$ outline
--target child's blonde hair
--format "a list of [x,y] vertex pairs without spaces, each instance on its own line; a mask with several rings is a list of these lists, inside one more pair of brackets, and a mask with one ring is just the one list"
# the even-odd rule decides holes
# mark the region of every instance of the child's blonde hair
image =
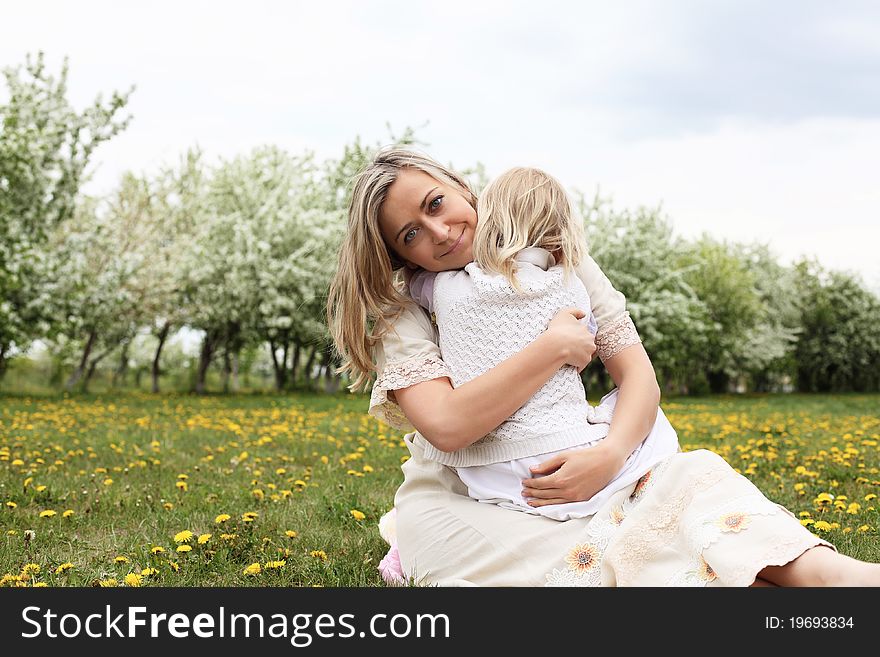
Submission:
[[339,252],[339,265],[328,291],[327,314],[328,326],[342,362],[339,372],[349,372],[353,380],[351,390],[367,389],[374,367],[372,349],[391,327],[392,323],[411,299],[399,290],[397,272],[405,264],[385,243],[380,231],[379,215],[390,188],[404,168],[418,170],[461,192],[473,207],[477,199],[463,178],[427,156],[413,151],[394,148],[380,151],[355,179],[349,208],[347,231]]
[[586,252],[583,229],[574,215],[564,188],[555,178],[537,168],[518,167],[509,170],[498,177],[484,190],[477,204],[478,222],[474,237],[473,250],[474,260],[484,271],[503,274],[517,291],[521,290],[515,275],[517,267],[515,256],[520,250],[531,247],[539,247],[551,252],[568,276],[580,262]]

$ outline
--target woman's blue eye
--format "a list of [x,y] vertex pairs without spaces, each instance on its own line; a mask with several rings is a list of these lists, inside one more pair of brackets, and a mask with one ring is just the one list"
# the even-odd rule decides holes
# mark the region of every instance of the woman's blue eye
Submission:
[[415,236],[417,231],[414,227],[405,233],[404,240],[403,239],[404,244],[408,244]]
[[429,206],[431,210],[435,210],[438,208],[442,201],[443,197],[443,195],[439,195],[433,199],[430,203]]

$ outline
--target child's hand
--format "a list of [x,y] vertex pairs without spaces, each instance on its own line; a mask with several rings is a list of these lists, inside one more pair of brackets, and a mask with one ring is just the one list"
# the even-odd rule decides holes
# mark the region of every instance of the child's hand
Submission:
[[590,333],[586,326],[578,321],[584,317],[585,313],[577,308],[566,308],[558,312],[548,325],[547,334],[553,336],[557,341],[565,364],[576,367],[580,373],[587,366],[596,350],[595,336]]

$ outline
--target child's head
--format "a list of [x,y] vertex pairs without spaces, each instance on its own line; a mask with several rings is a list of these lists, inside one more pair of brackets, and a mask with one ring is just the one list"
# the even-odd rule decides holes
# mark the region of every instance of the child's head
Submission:
[[473,245],[474,260],[486,271],[504,274],[515,288],[519,288],[515,277],[516,265],[515,256],[520,250],[531,247],[539,247],[551,252],[568,274],[577,266],[586,252],[582,228],[572,211],[566,192],[557,180],[539,169],[518,167],[501,174],[485,189],[477,204],[478,222]]

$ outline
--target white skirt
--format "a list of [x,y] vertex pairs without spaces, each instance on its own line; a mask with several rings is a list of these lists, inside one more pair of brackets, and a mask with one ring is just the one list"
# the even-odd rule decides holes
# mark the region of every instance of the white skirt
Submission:
[[460,479],[468,488],[468,495],[478,501],[562,521],[577,518],[584,518],[594,514],[617,492],[635,483],[656,464],[680,450],[677,434],[662,410],[658,408],[656,421],[650,433],[629,457],[620,471],[605,487],[586,501],[534,507],[528,505],[522,495],[522,481],[532,477],[530,467],[541,464],[557,454],[594,447],[604,440],[611,422],[619,391],[615,389],[602,398],[591,414],[588,422],[592,425],[605,425],[606,430],[601,437],[577,446],[514,460],[485,465],[454,468]]

